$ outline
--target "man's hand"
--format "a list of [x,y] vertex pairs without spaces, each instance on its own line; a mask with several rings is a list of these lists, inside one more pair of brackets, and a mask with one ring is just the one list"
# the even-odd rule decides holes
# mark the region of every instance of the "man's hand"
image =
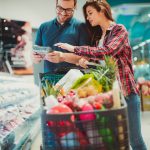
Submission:
[[56,46],[69,51],[71,52],[75,52],[74,51],[75,46],[65,43],[57,43],[53,45]]
[[59,63],[64,61],[63,54],[62,52],[54,51],[55,52],[48,53],[45,57],[44,59],[51,62],[55,63]]
[[33,62],[36,64],[40,62],[41,62],[41,61],[43,58],[44,57],[34,52],[32,54]]

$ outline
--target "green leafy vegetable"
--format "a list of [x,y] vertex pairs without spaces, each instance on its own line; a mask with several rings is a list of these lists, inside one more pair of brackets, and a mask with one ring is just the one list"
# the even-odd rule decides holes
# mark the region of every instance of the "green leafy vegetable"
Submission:
[[91,72],[94,76],[97,81],[98,79],[98,81],[102,86],[103,93],[104,92],[106,92],[112,89],[112,87],[113,83],[116,78],[117,69],[116,62],[114,58],[109,56],[105,56],[104,58],[105,62],[105,65],[103,66],[100,65],[95,68],[97,69],[91,69]]
[[58,94],[60,94],[60,89],[61,91],[62,86],[60,86],[57,88],[54,87],[54,83],[53,85],[48,79],[46,79],[42,81],[42,88],[46,96],[53,95],[57,97]]

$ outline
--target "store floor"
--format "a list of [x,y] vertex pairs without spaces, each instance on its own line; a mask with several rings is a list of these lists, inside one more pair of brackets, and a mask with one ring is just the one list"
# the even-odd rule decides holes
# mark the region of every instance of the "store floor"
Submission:
[[150,111],[145,112],[147,111],[143,112],[142,115],[142,130],[143,136],[147,146],[147,150],[150,150],[150,116],[149,118],[150,114]]
[[[150,117],[150,112],[143,112],[142,115],[142,130],[143,136],[147,146],[147,149],[150,150],[150,119],[149,115]],[[40,150],[40,147],[42,139],[41,134],[39,134],[35,140],[35,141],[32,146],[31,150]]]

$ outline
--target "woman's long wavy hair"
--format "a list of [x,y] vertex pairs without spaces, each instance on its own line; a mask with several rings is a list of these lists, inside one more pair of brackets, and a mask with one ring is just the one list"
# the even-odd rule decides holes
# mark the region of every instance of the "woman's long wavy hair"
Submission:
[[83,7],[83,12],[86,23],[88,27],[89,33],[90,31],[91,39],[91,46],[95,46],[97,41],[99,41],[101,39],[102,33],[102,28],[101,30],[100,26],[98,26],[92,27],[87,19],[86,9],[89,5],[90,6],[97,10],[98,12],[103,11],[104,14],[106,18],[112,21],[114,21],[114,19],[113,19],[110,5],[105,1],[107,0],[87,0],[87,1]]

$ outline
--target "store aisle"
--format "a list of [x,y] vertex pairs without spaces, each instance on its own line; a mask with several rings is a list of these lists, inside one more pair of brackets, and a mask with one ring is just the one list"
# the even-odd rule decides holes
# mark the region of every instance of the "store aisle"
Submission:
[[[150,150],[150,119],[149,115],[150,117],[150,112],[145,112],[147,111],[143,112],[142,113],[142,130],[143,134],[147,147],[148,150]],[[36,139],[32,146],[31,150],[40,150],[41,141],[42,139],[41,134],[39,134]]]
[[40,150],[40,147],[42,143],[42,139],[41,132],[37,135],[37,137],[33,143],[31,147],[31,150]]

